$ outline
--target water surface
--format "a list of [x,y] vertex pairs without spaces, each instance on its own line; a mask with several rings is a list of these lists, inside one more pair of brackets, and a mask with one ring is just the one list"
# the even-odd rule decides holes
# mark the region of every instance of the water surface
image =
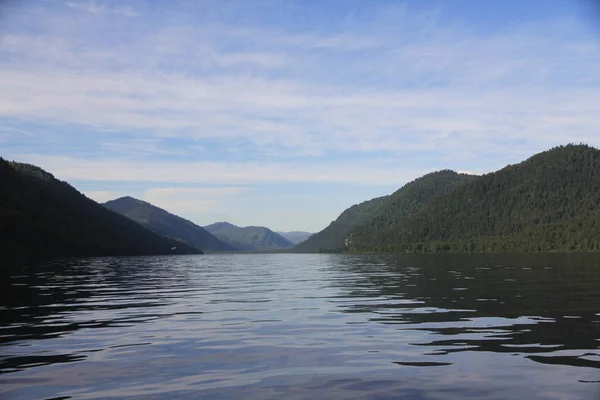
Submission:
[[316,255],[258,254],[86,259],[58,262],[5,275],[0,284],[0,399],[99,398],[268,399],[600,399],[600,254],[366,256],[323,254]]

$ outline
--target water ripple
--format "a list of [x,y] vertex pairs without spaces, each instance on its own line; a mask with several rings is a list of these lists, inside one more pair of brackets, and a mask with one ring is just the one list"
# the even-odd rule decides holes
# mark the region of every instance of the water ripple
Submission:
[[379,256],[270,254],[108,258],[56,262],[4,276],[0,284],[0,311],[3,323],[0,327],[0,398],[108,398],[112,397],[189,398],[431,398],[593,398],[600,375],[599,255],[477,255]]

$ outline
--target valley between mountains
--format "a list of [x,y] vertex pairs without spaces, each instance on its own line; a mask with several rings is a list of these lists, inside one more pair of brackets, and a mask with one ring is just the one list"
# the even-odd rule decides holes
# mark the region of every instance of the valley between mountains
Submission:
[[132,197],[123,197],[100,204],[88,198],[71,186],[36,166],[0,159],[0,249],[10,261],[25,262],[56,258],[113,255],[194,254],[208,252],[390,252],[394,253],[600,251],[600,150],[590,146],[569,144],[534,155],[524,161],[481,176],[462,174],[449,170],[436,171],[413,180],[387,196],[366,200],[345,210],[320,232],[277,232],[262,226],[237,226],[229,222],[217,222],[203,227],[149,203]]

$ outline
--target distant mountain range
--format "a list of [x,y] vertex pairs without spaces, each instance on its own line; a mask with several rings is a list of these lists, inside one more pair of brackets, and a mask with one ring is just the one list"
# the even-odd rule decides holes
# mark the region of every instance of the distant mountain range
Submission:
[[68,184],[56,179],[49,173],[34,165],[6,161],[0,157],[0,242],[0,252],[3,265],[29,262],[54,258],[114,255],[188,254],[202,252],[187,244],[162,236],[116,213],[89,199]]
[[130,197],[123,197],[103,203],[106,207],[133,220],[134,221],[160,234],[185,242],[197,249],[207,252],[235,251],[239,248],[237,248],[226,243],[217,238],[200,226],[155,206],[147,202]]
[[600,250],[600,151],[587,145],[567,145],[534,155],[525,161],[482,176],[466,175],[447,170],[428,174],[406,185],[391,195],[370,200],[354,206],[345,211],[326,228],[295,247],[294,251],[407,252],[536,251],[587,251]]
[[313,233],[301,231],[291,231],[289,232],[276,232],[279,234],[290,241],[291,242],[295,244],[298,244],[308,239],[312,234]]
[[372,199],[350,207],[320,232],[311,235],[306,232],[277,233],[260,226],[239,227],[227,222],[220,222],[202,227],[141,200],[125,197],[108,202],[103,206],[84,196],[67,183],[57,180],[49,173],[36,166],[0,159],[0,250],[4,263],[19,263],[63,257],[118,255],[195,254],[207,251],[381,252],[488,252],[511,251],[600,251],[600,150],[584,145],[566,145],[537,154],[522,162],[482,176],[462,174],[447,170],[430,173],[405,185],[390,195]]
[[240,250],[247,251],[276,250],[292,248],[294,243],[277,233],[265,227],[255,226],[240,227],[227,222],[219,222],[203,227],[209,232],[224,242]]
[[200,226],[144,201],[130,197],[123,197],[103,203],[106,207],[133,220],[138,223],[162,235],[182,241],[202,251],[211,252],[257,251],[287,249],[294,246],[293,242],[267,228],[257,226],[239,227],[227,222],[220,222],[204,227]]
[[239,227],[227,222],[220,222],[204,227],[199,226],[189,221],[144,201],[127,196],[106,202],[104,205],[111,210],[125,216],[151,230],[167,237],[182,241],[199,250],[206,252],[258,251],[287,249],[294,246],[293,242],[267,228],[257,226]]

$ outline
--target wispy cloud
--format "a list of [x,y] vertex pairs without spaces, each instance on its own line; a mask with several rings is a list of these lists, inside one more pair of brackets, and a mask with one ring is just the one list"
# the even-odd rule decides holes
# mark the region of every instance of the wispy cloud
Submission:
[[64,3],[67,7],[78,10],[80,10],[91,13],[96,14],[108,13],[113,14],[117,14],[129,17],[136,17],[140,15],[131,5],[121,6],[110,6],[104,2],[89,0],[91,1],[68,1]]
[[14,135],[18,135],[30,137],[34,136],[35,135],[31,132],[27,130],[23,129],[19,129],[8,126],[0,126],[0,133],[4,133],[4,134],[13,136]]
[[317,163],[309,165],[305,163],[245,162],[161,161],[121,161],[117,159],[103,159],[99,161],[69,157],[29,155],[23,154],[17,158],[24,161],[34,163],[52,172],[57,178],[70,181],[129,182],[194,183],[229,184],[286,183],[300,182],[325,183],[345,183],[371,185],[398,185],[427,172],[423,169],[396,169],[388,163],[372,162],[368,165],[357,164],[349,160],[337,163]]
[[103,190],[104,191],[96,190],[90,191],[84,191],[83,194],[99,203],[103,203],[121,197],[127,196],[131,196],[130,192],[109,191]]
[[[209,138],[243,139],[257,146],[279,145],[298,149],[307,154],[320,154],[324,151],[397,151],[408,147],[422,149],[441,144],[440,140],[456,131],[475,139],[484,146],[499,136],[518,137],[541,146],[556,142],[555,137],[581,136],[584,141],[600,120],[594,107],[600,96],[591,84],[598,81],[593,72],[600,62],[595,55],[600,47],[593,43],[575,43],[532,37],[463,38],[459,32],[452,38],[397,45],[388,37],[362,39],[366,43],[376,43],[391,49],[348,66],[329,52],[313,54],[299,51],[290,54],[278,49],[254,51],[223,51],[221,43],[204,43],[197,31],[171,31],[167,29],[168,43],[196,43],[178,50],[153,51],[161,40],[155,38],[145,51],[150,60],[138,59],[137,43],[124,43],[116,48],[83,48],[66,37],[53,38],[47,35],[8,35],[2,39],[15,60],[0,71],[0,113],[8,118],[77,124],[89,129],[106,129],[118,132],[139,131],[150,137],[180,136],[200,141]],[[344,50],[347,40],[339,36],[317,38],[295,37],[295,41],[317,48],[336,46]],[[268,74],[274,67],[286,72],[280,79]],[[569,75],[569,84],[560,83]],[[195,68],[204,73],[189,73]],[[294,43],[289,36],[285,43]],[[198,36],[185,37],[192,32]]]
[[[289,2],[255,3],[233,1],[177,2],[153,6],[138,0],[128,3],[109,1],[65,2],[22,9],[23,15],[4,26],[0,38],[0,124],[9,155],[22,157],[46,167],[64,179],[83,181],[123,181],[246,184],[285,182],[361,183],[367,185],[401,184],[421,173],[444,166],[485,172],[552,146],[573,141],[600,145],[599,124],[600,42],[583,28],[578,18],[557,12],[553,18],[485,26],[451,13],[451,8],[433,5],[426,7],[405,3],[342,7],[331,17],[325,5]],[[61,152],[59,146],[43,147],[58,135],[69,145]],[[23,143],[21,131],[34,133],[36,139]]]
[[177,212],[186,214],[191,213],[201,213],[215,210],[220,202],[225,198],[242,193],[247,189],[236,187],[222,187],[218,188],[159,188],[146,190],[144,194],[144,199],[151,203],[169,210],[177,210]]
[[171,212],[185,215],[188,214],[196,215],[216,210],[219,204],[228,198],[245,192],[248,188],[234,187],[195,187],[191,188],[171,187],[163,187],[159,188],[150,188],[133,194],[131,191],[113,190],[107,190],[95,191],[97,190],[84,191],[84,194],[90,198],[102,203],[124,196],[136,196],[140,199]]

